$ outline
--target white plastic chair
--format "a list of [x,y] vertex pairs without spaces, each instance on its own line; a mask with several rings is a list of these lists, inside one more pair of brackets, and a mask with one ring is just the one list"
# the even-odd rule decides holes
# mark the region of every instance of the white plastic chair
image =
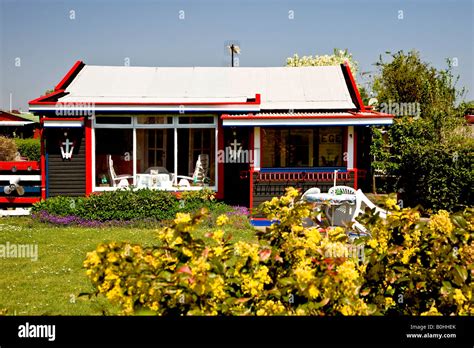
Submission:
[[304,201],[305,197],[309,194],[317,194],[321,193],[321,190],[319,188],[313,187],[315,188],[311,188],[305,191],[301,197],[301,200]]
[[207,178],[208,180],[209,162],[209,155],[205,154],[200,154],[197,159],[194,172],[192,177],[179,175],[178,174],[177,179],[180,179],[178,183],[179,186],[190,186],[190,182],[197,183],[204,183]]
[[356,204],[352,220],[354,229],[355,227],[359,231],[370,235],[370,232],[360,223],[356,221],[356,217],[363,213],[363,209],[362,208],[363,204],[371,209],[375,209],[375,212],[378,213],[381,218],[386,219],[387,215],[387,212],[381,208],[377,206],[371,201],[368,198],[359,188],[356,192]]
[[342,194],[356,194],[356,190],[354,188],[347,186],[332,186],[328,191],[329,195],[330,194],[334,196],[339,189]]
[[125,187],[129,186],[129,184],[128,179],[132,179],[134,177],[133,176],[129,174],[117,175],[114,168],[114,164],[113,162],[112,155],[108,154],[110,155],[107,155],[107,160],[109,172],[111,178],[111,182],[113,187]]

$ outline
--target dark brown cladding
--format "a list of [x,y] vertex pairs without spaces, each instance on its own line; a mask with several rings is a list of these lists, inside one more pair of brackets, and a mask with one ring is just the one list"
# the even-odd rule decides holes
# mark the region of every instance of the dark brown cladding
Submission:
[[[46,149],[47,147],[47,197],[60,196],[84,196],[86,187],[86,160],[85,151],[84,128],[51,128],[46,130],[47,134],[44,136],[47,140]],[[66,140],[65,132],[67,132],[67,138],[74,143],[74,148],[72,157],[70,160],[62,158],[61,149],[61,143]]]

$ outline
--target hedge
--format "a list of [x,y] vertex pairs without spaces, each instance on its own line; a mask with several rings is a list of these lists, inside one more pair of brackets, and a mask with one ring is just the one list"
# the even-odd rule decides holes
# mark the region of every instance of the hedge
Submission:
[[28,160],[33,161],[40,161],[41,155],[41,150],[40,139],[36,139],[30,138],[28,139],[14,138],[16,145],[21,156],[28,158]]
[[132,190],[134,189],[124,189],[120,190],[103,192],[99,194],[93,194],[88,197],[68,197],[60,196],[49,198],[45,200],[34,204],[32,209],[32,213],[37,214],[43,212],[59,217],[73,216],[93,221],[126,221],[151,218],[158,220],[164,220],[171,219],[175,216],[177,212],[193,212],[200,208],[205,207],[212,211],[216,210],[222,212],[231,210],[230,207],[215,200],[212,192],[208,190],[196,191],[183,193],[181,199],[172,193],[165,191],[158,191],[146,189]]

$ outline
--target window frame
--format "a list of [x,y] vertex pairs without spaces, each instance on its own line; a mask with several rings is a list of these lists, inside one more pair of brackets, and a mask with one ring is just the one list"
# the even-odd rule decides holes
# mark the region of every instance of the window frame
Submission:
[[[175,115],[171,114],[155,115],[102,115],[98,117],[131,117],[131,124],[96,123],[97,116],[93,118],[91,133],[92,137],[92,189],[94,192],[107,191],[111,191],[119,189],[118,187],[101,187],[96,185],[96,136],[95,129],[132,129],[132,142],[133,152],[132,156],[133,164],[133,181],[131,185],[136,186],[137,182],[137,129],[174,129],[174,142],[173,147],[174,167],[172,172],[175,178],[179,175],[178,170],[178,129],[214,129],[214,181],[214,185],[206,187],[217,192],[218,180],[218,116],[214,114],[192,115]],[[143,117],[153,117],[151,116],[164,117],[172,117],[172,123],[166,124],[142,124],[138,123],[138,118]],[[213,123],[193,124],[180,124],[178,120],[182,117],[213,117]],[[195,187],[191,186],[186,188],[171,187],[170,191],[202,190],[204,187]],[[174,185],[178,184],[175,181]]]

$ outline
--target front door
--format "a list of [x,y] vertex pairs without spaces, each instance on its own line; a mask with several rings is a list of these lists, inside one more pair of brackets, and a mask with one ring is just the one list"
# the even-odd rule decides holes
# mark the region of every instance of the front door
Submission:
[[241,127],[224,127],[224,149],[225,153],[224,160],[224,200],[227,204],[243,206],[249,207],[250,199],[250,162],[253,158],[250,149],[249,142],[251,134],[251,128]]

